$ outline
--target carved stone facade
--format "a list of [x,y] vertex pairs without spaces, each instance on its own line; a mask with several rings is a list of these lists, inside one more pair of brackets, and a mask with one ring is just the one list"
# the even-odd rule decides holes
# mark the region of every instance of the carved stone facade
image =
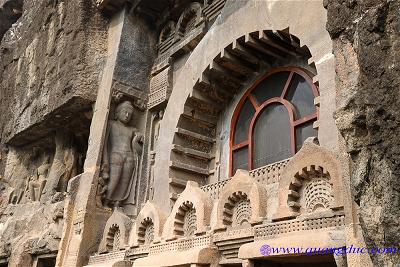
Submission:
[[[371,152],[353,139],[360,137],[371,146],[385,146],[386,139],[372,138],[384,125],[370,123],[371,113],[347,112],[355,103],[369,112],[371,99],[355,100],[351,91],[362,70],[358,66],[366,61],[357,57],[358,50],[344,43],[349,38],[357,44],[374,43],[397,18],[394,14],[399,6],[395,0],[366,7],[362,1],[280,0],[248,1],[224,0],[149,0],[44,1],[0,0],[0,266],[72,267],[91,266],[211,266],[397,266],[400,262],[398,255],[371,255],[364,253],[309,255],[305,252],[273,250],[273,248],[320,248],[371,247],[373,242],[382,247],[399,245],[397,212],[380,202],[367,209],[365,203],[374,204],[374,200],[397,199],[396,182],[396,161]],[[392,181],[388,186],[389,197],[382,191],[371,193],[376,181],[374,175]],[[369,33],[362,32],[357,25],[371,16]],[[395,130],[396,115],[381,117]],[[344,21],[354,21],[353,26],[335,28],[342,17]],[[359,18],[337,10],[358,9]],[[397,69],[393,60],[382,72]],[[378,109],[377,116],[393,113]],[[383,50],[392,47],[391,41],[386,41]],[[363,40],[372,32],[377,34],[370,40]],[[397,152],[385,149],[394,159]],[[378,165],[384,174],[376,173]],[[378,220],[383,226],[373,225]]]

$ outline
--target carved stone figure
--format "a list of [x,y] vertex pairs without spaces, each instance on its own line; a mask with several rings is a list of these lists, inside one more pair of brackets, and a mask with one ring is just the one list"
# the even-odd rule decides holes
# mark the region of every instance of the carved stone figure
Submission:
[[46,157],[44,163],[40,166],[38,168],[36,172],[29,182],[29,195],[31,200],[34,201],[40,201],[40,200],[42,193],[47,181],[48,172],[51,165],[50,166],[50,161],[49,157]]
[[74,134],[66,129],[63,129],[56,132],[55,137],[55,152],[52,164],[50,168],[46,184],[44,189],[42,198],[46,201],[50,200],[54,198],[60,197],[60,192],[66,192],[68,183],[70,179],[77,175],[78,156],[76,145],[74,142]]
[[78,154],[75,147],[74,146],[70,146],[64,150],[63,160],[64,164],[63,172],[60,178],[59,184],[58,188],[60,192],[66,192],[69,180],[77,175],[77,166]]
[[23,161],[20,157],[16,157],[16,162],[12,171],[12,176],[8,179],[11,181],[11,185],[13,189],[9,196],[9,203],[16,204],[20,203],[23,198],[25,193],[28,189],[28,185],[27,180],[29,176],[29,173]]
[[129,123],[131,121],[134,108],[130,101],[124,101],[117,106],[115,112],[115,120],[110,120],[109,122],[105,146],[103,152],[103,178],[108,180],[105,201],[104,205],[113,205],[114,207],[123,206],[130,204],[135,204],[136,185],[138,177],[141,150],[142,136],[135,128],[130,126]]

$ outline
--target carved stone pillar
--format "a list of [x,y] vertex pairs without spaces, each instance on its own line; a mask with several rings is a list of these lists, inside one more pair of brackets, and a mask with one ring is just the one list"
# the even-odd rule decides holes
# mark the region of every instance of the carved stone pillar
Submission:
[[93,184],[98,176],[100,167],[102,146],[105,136],[110,103],[112,94],[112,80],[118,52],[125,13],[125,9],[113,17],[111,21],[108,33],[108,56],[99,89],[93,116],[92,121],[87,155],[84,167],[84,173],[71,181],[69,190],[71,195],[69,201],[66,212],[67,216],[62,240],[59,249],[56,266],[58,267],[83,266],[87,261],[89,255],[96,246],[97,226],[99,225],[96,221],[99,219],[95,211],[95,202],[96,188]]
[[[99,207],[97,195],[104,147],[107,136],[107,129],[109,122],[110,105],[113,95],[120,94],[133,100],[131,104],[136,108],[141,109],[145,107],[143,101],[146,97],[152,61],[152,42],[153,44],[151,32],[144,21],[139,18],[131,16],[126,8],[113,15],[109,24],[107,49],[107,59],[102,74],[102,79],[99,86],[91,124],[88,148],[83,173],[70,181],[69,186],[69,196],[66,211],[66,221],[57,259],[56,267],[82,266],[87,263],[89,256],[98,250],[98,243],[106,223],[111,214],[110,209]],[[130,215],[134,215],[135,207],[132,207]],[[133,206],[140,204],[130,201]],[[128,130],[129,126],[124,129]]]

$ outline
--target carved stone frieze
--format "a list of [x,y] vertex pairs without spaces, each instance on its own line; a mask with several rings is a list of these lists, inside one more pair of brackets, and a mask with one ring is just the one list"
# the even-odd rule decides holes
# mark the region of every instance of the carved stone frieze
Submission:
[[345,215],[336,215],[336,216],[320,218],[298,219],[279,222],[271,223],[255,227],[255,240],[262,240],[275,237],[284,234],[303,231],[320,229],[332,227],[340,227],[345,225]]

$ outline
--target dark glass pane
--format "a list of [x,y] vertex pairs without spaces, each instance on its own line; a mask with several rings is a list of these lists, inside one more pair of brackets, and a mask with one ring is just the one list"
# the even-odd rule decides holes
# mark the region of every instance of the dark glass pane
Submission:
[[286,108],[282,105],[278,104],[274,104],[266,107],[262,112],[255,125],[253,138],[254,142],[254,153],[253,158],[254,168],[257,168],[291,157],[291,131],[289,115]]
[[255,110],[253,106],[249,100],[247,99],[244,104],[238,118],[235,129],[234,142],[234,144],[238,144],[248,139],[248,132],[251,121],[252,118],[255,112]]
[[235,174],[236,170],[239,169],[248,170],[248,147],[245,147],[238,150],[235,150],[233,153],[233,174]]
[[280,97],[289,76],[290,72],[279,72],[277,73],[272,75],[262,82],[254,89],[252,93],[260,104],[261,104],[267,100],[274,97]]
[[297,114],[296,119],[299,119],[307,115],[313,114],[316,110],[314,103],[314,97],[312,89],[306,80],[302,76],[295,74],[289,91],[287,95],[286,99],[290,101],[294,106]]
[[314,121],[310,122],[297,126],[295,130],[296,130],[296,151],[299,151],[303,144],[305,140],[309,137],[317,136],[318,134],[317,130],[313,128],[313,125]]

